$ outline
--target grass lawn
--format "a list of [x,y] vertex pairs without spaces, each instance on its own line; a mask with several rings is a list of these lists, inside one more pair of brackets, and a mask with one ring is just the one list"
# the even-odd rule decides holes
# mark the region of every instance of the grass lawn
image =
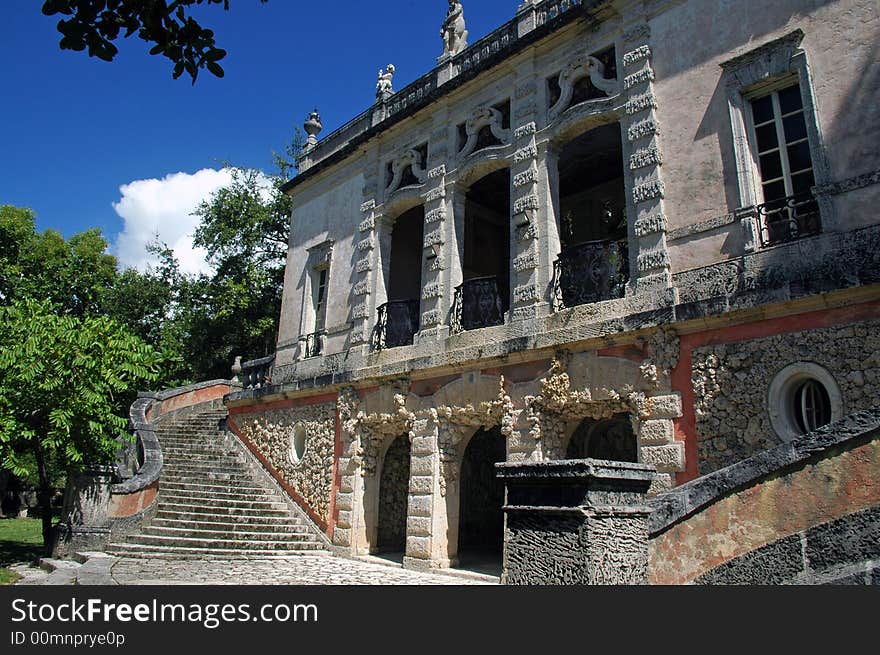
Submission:
[[12,584],[18,577],[14,572],[6,568],[8,565],[21,562],[33,562],[43,554],[43,545],[41,523],[41,519],[25,518],[1,518],[0,523],[0,584]]

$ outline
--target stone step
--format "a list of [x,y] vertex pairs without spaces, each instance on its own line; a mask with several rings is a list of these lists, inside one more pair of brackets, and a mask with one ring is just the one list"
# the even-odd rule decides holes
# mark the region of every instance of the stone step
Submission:
[[284,541],[289,539],[293,541],[313,540],[316,538],[303,526],[288,526],[288,530],[238,530],[228,531],[212,529],[203,529],[199,528],[189,529],[153,526],[145,528],[142,535],[132,536],[127,540],[132,543],[141,543],[144,536],[174,538],[223,540],[227,539],[251,541]]
[[184,499],[176,500],[172,498],[161,498],[159,510],[183,511],[206,510],[215,510],[240,512],[245,511],[255,512],[268,511],[277,511],[288,512],[287,504],[279,500],[264,501],[256,500],[239,500],[219,499],[204,497],[194,501],[190,499]]
[[288,505],[278,496],[274,496],[267,499],[255,498],[251,496],[237,497],[224,497],[206,496],[196,497],[184,495],[180,497],[173,492],[169,492],[160,498],[161,507],[182,506],[197,506],[207,508],[223,508],[246,509],[258,511],[287,509]]
[[197,476],[209,473],[245,474],[247,471],[245,462],[239,462],[220,461],[212,463],[208,462],[203,463],[181,462],[166,462],[162,469],[164,474],[173,475],[185,475],[190,474]]
[[127,543],[139,546],[165,546],[185,548],[232,550],[240,549],[257,551],[266,550],[276,551],[318,548],[324,546],[311,535],[302,535],[306,539],[298,539],[301,535],[286,535],[283,540],[264,540],[209,539],[178,537],[168,537],[145,535],[136,535],[128,538]]
[[132,557],[166,559],[284,559],[300,556],[330,556],[329,552],[316,546],[307,548],[303,545],[296,549],[281,550],[233,549],[208,549],[162,546],[153,546],[118,543],[110,543],[108,547],[108,553],[119,556]]
[[163,446],[162,449],[163,456],[167,459],[176,458],[200,460],[218,457],[232,457],[241,458],[240,451],[232,447],[216,447],[200,449],[192,448],[181,448],[175,447],[171,448]]
[[190,502],[207,498],[215,500],[238,501],[260,501],[283,502],[279,495],[267,490],[259,490],[251,492],[243,492],[231,487],[228,491],[213,491],[209,494],[201,490],[169,489],[163,485],[161,489],[161,500],[169,502]]
[[237,485],[233,487],[226,484],[212,484],[199,481],[188,481],[172,482],[163,480],[160,489],[172,491],[191,491],[206,495],[210,495],[214,493],[221,493],[233,491],[237,491],[243,493],[258,493],[262,492],[275,493],[270,489],[249,485]]
[[290,513],[273,510],[254,513],[255,512],[234,513],[219,511],[190,512],[164,509],[160,506],[156,513],[155,519],[163,519],[192,522],[237,523],[241,524],[258,523],[280,519],[297,520]]
[[192,473],[186,474],[163,474],[160,479],[160,484],[167,482],[188,482],[227,483],[231,485],[237,485],[240,483],[251,483],[252,479],[249,474],[243,473],[206,472],[197,474]]
[[210,530],[228,533],[273,531],[278,532],[296,532],[300,530],[310,530],[309,526],[305,525],[298,519],[294,517],[273,517],[277,520],[272,521],[272,517],[264,517],[258,520],[236,523],[227,521],[189,520],[154,518],[149,528],[161,528],[185,530]]

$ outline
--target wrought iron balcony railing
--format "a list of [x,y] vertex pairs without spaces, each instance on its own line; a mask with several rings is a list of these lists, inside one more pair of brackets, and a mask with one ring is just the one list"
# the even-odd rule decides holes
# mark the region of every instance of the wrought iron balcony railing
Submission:
[[323,351],[323,338],[326,333],[323,330],[300,337],[302,355],[302,359],[313,358],[321,355]]
[[757,206],[761,244],[766,247],[788,242],[821,232],[821,225],[818,201],[809,193],[805,193],[775,200]]
[[415,333],[419,330],[420,322],[420,300],[401,300],[399,301],[390,301],[378,307],[378,320],[372,335],[372,350],[379,350],[386,348],[392,348],[412,344]]
[[451,323],[452,331],[457,332],[504,324],[506,285],[501,284],[497,275],[473,278],[456,287],[452,310]]
[[628,250],[626,241],[602,240],[584,242],[564,248],[554,263],[553,287],[554,301],[556,309],[567,308],[622,297],[629,277]]

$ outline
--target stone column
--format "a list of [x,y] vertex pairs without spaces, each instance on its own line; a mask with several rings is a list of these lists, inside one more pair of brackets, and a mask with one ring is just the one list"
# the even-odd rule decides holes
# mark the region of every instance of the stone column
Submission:
[[445,525],[445,514],[440,486],[438,447],[438,423],[434,417],[418,418],[413,421],[407,524],[406,552],[403,562],[405,568],[420,570],[436,568],[448,568],[450,564],[446,541],[440,537],[446,533],[439,528]]
[[505,536],[502,583],[516,585],[646,584],[648,577],[648,539],[647,522],[650,510],[645,505],[645,497],[654,475],[654,467],[639,464],[588,459],[496,464],[498,475],[506,483]]
[[539,314],[538,306],[546,301],[546,282],[539,251],[542,236],[540,227],[546,223],[547,199],[540,194],[539,165],[539,152],[536,140],[537,130],[537,85],[534,81],[534,62],[526,61],[518,71],[518,79],[525,80],[517,85],[511,102],[514,151],[510,160],[511,189],[510,230],[510,321],[533,318]]
[[68,557],[78,551],[102,551],[110,539],[111,533],[108,511],[110,500],[110,489],[114,476],[114,467],[94,466],[78,474],[69,481],[65,493],[62,514],[62,521],[56,529],[56,537],[52,552],[54,557]]
[[664,204],[665,189],[662,178],[662,159],[654,84],[655,76],[653,68],[649,26],[639,20],[630,29],[626,30],[617,45],[619,56],[618,70],[623,72],[623,94],[626,99],[623,146],[624,166],[626,185],[631,191],[627,200],[628,232],[630,247],[630,278],[637,292],[662,292],[672,285],[666,237],[667,221]]

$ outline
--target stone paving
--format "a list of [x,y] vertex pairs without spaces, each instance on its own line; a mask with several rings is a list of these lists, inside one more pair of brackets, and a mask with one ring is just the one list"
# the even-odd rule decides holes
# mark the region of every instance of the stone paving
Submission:
[[23,577],[17,584],[26,585],[108,584],[113,585],[464,585],[497,584],[497,578],[465,572],[416,572],[393,565],[331,556],[300,555],[287,558],[183,560],[179,559],[114,557],[92,552],[83,564],[46,559],[43,564],[46,570],[25,565],[13,567]]

